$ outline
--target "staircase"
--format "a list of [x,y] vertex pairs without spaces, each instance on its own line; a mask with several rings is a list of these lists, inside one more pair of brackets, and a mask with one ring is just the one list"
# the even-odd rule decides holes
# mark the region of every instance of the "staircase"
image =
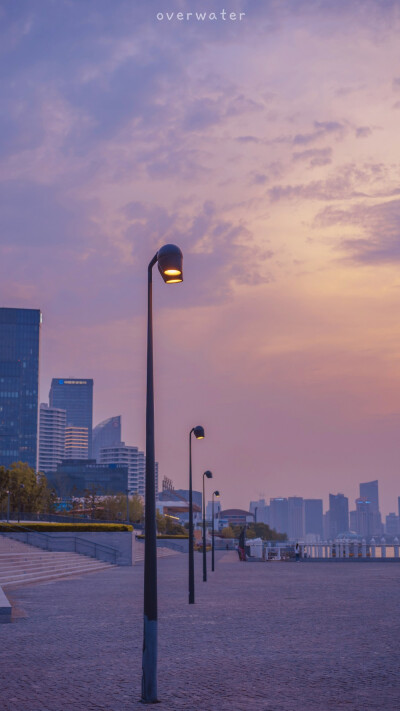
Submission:
[[52,552],[41,550],[15,540],[5,538],[0,535],[0,587],[4,587],[59,579],[75,575],[79,575],[111,568],[111,564],[76,553]]

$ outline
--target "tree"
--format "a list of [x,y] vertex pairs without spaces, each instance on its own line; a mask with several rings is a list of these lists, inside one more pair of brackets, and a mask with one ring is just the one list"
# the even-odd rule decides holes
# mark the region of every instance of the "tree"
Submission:
[[226,526],[228,527],[224,527],[221,532],[221,536],[224,538],[234,538],[235,536],[233,528],[230,526]]
[[[98,501],[95,517],[105,520],[126,520],[127,514],[127,495],[122,493],[105,496]],[[143,520],[144,510],[142,499],[139,495],[135,494],[128,497],[129,521],[132,523],[138,523]]]
[[34,470],[26,463],[21,462],[17,462],[12,464],[10,468],[0,467],[0,507],[4,508],[8,498],[8,490],[10,493],[10,510],[12,514],[18,511],[29,513],[47,513],[55,510],[56,496],[54,490],[49,488],[44,474],[40,472],[36,475]]

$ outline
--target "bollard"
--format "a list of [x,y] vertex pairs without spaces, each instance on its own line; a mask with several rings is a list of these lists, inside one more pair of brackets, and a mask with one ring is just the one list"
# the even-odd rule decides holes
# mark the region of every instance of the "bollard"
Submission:
[[362,539],[361,550],[361,554],[363,558],[366,558],[367,556],[366,542],[365,538]]
[[280,561],[281,559],[281,551],[280,546],[277,546],[277,554],[276,559]]
[[394,556],[395,558],[399,558],[399,540],[396,536],[394,539]]
[[386,542],[384,537],[382,537],[381,540],[381,556],[382,558],[386,558]]

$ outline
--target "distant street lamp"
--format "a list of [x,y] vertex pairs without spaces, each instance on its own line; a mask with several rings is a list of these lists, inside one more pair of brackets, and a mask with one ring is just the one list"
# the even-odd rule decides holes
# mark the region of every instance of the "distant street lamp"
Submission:
[[204,583],[207,579],[206,548],[206,531],[205,508],[205,477],[209,479],[213,476],[211,471],[207,470],[207,471],[203,473],[203,579]]
[[192,443],[191,435],[194,434],[196,439],[203,439],[205,436],[204,428],[201,426],[196,426],[190,430],[189,437],[189,604],[194,604],[195,600],[194,575],[194,543],[193,520],[193,507],[192,484],[192,448],[191,441]]
[[5,493],[7,493],[7,523],[9,523],[10,515],[10,490],[9,490]]
[[160,248],[149,264],[148,269],[148,313],[147,336],[147,380],[146,403],[146,473],[145,496],[145,549],[144,572],[144,617],[142,671],[142,702],[147,703],[157,703],[157,562],[156,539],[155,464],[154,425],[153,347],[152,324],[152,268],[158,261],[158,268],[165,283],[178,283],[183,281],[183,274],[182,267],[183,257],[180,248],[170,243]]
[[19,497],[18,516],[18,523],[20,522],[21,508],[21,496],[22,492],[24,489],[25,488],[23,483],[20,483],[19,488]]
[[214,496],[219,497],[220,495],[219,491],[214,491],[212,495],[212,572],[214,572],[215,568],[215,546],[214,535],[215,537],[214,530]]

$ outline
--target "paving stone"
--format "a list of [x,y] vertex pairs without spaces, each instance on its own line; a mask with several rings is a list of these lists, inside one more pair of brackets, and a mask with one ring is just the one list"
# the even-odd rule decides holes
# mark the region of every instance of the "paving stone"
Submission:
[[[338,711],[396,711],[400,708],[399,655],[399,631],[400,565],[322,563],[240,563],[234,553],[218,553],[215,573],[209,572],[207,584],[202,582],[201,556],[196,554],[196,605],[188,606],[186,555],[172,556],[158,561],[159,603],[159,711]],[[13,624],[0,627],[0,708],[5,711],[143,711],[140,701],[142,628],[143,563],[131,568],[112,569],[90,576],[6,590],[21,612]]]

